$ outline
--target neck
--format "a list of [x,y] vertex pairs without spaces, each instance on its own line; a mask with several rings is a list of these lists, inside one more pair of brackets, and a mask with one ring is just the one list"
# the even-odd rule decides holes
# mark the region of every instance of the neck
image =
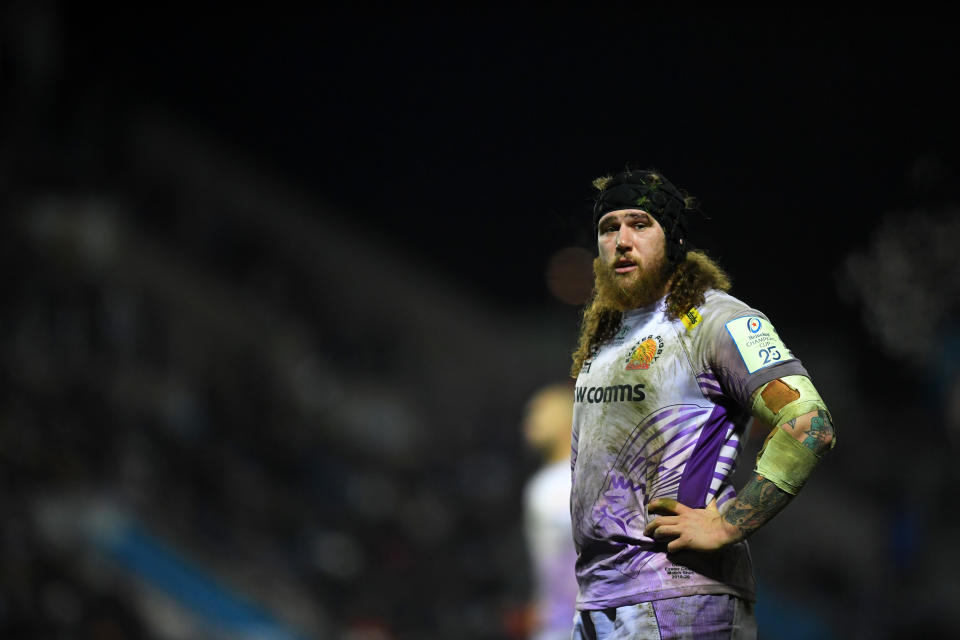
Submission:
[[547,463],[551,464],[563,461],[569,461],[571,456],[571,450],[569,442],[565,441],[562,439],[552,445],[550,449],[548,449],[545,459]]

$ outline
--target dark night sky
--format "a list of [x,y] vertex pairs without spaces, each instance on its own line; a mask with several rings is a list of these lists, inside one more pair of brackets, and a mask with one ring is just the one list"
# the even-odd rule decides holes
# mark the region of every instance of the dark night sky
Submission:
[[776,264],[802,265],[829,280],[845,252],[860,246],[882,212],[954,201],[957,160],[957,43],[948,20],[936,15],[901,17],[651,12],[625,5],[602,12],[519,8],[399,13],[360,3],[336,10],[292,11],[232,8],[221,14],[139,9],[103,19],[72,6],[62,15],[70,68],[83,78],[97,73],[126,104],[161,106],[233,147],[255,155],[319,197],[356,213],[356,232],[412,248],[465,283],[510,304],[544,300],[543,265],[548,254],[566,244],[584,241],[589,180],[634,160],[656,167],[697,197],[714,220],[700,243],[717,255],[749,293],[771,284]]

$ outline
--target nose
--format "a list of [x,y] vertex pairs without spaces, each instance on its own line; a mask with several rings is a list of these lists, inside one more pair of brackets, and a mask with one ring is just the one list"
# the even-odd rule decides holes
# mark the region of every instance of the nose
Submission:
[[624,234],[622,230],[618,232],[616,238],[616,248],[618,252],[624,253],[628,251],[631,247],[631,245],[628,234]]

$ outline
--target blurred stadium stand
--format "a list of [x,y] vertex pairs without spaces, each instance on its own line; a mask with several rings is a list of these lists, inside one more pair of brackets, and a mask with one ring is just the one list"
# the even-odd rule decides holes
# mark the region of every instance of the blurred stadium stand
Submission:
[[[265,632],[260,618],[252,615],[248,637],[282,637],[276,629],[320,638],[357,624],[368,636],[420,629],[496,636],[525,595],[525,559],[517,521],[518,492],[528,461],[514,426],[524,394],[543,379],[564,372],[568,356],[554,348],[561,328],[506,315],[370,236],[361,222],[311,203],[166,120],[145,114],[112,134],[126,145],[121,179],[111,188],[56,184],[16,189],[5,198],[4,265],[21,275],[6,282],[4,471],[18,491],[4,500],[26,554],[15,561],[29,571],[39,558],[56,568],[59,593],[4,607],[11,619],[72,627],[86,611],[92,580],[147,584],[104,588],[128,637],[148,637],[121,620],[156,621],[154,602],[166,596],[168,612],[178,607],[177,591],[191,589],[186,570],[160,580],[133,561],[89,532],[88,511],[109,510],[146,533],[132,539],[149,555],[151,546],[168,544],[237,594],[274,612],[284,626]],[[166,626],[146,627],[159,638],[240,637],[215,615],[189,610]],[[12,573],[8,593],[16,593],[24,576]],[[33,574],[37,590],[53,589],[48,579]],[[424,610],[424,589],[442,601]]]

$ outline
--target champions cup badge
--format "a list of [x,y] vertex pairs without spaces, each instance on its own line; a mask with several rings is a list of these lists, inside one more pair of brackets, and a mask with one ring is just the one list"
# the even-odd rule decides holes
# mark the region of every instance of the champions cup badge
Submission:
[[650,365],[662,354],[663,346],[663,339],[659,336],[648,336],[634,344],[626,361],[626,365],[625,370],[644,370],[649,369]]

